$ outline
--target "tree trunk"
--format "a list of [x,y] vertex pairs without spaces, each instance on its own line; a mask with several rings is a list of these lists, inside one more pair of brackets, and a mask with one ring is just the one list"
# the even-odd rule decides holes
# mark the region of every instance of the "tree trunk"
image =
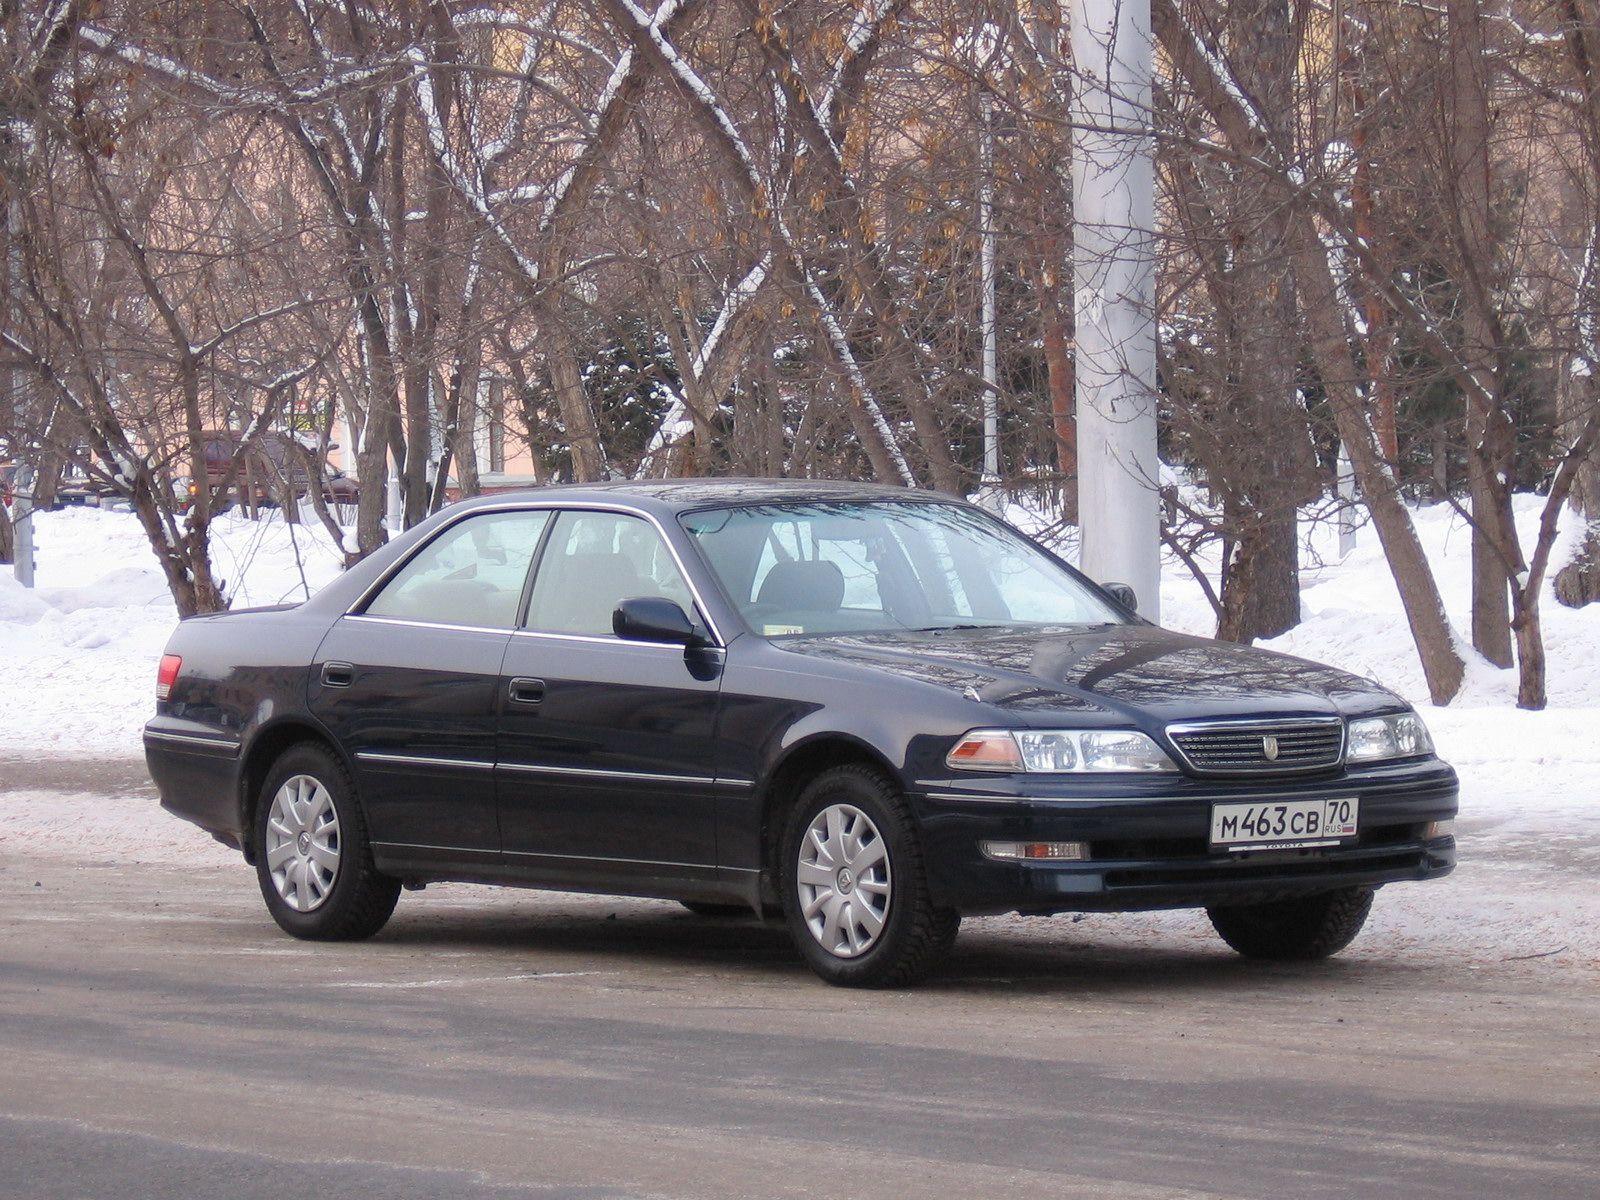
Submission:
[[[1600,447],[1585,455],[1570,497],[1572,509],[1588,521],[1579,552],[1557,572],[1553,582],[1557,600],[1568,607],[1578,607],[1600,600]],[[1567,48],[1583,99],[1582,143],[1592,176],[1600,175],[1600,88],[1595,77],[1600,56],[1600,24],[1592,5],[1580,0],[1563,0],[1562,7]],[[1584,348],[1591,362],[1600,352],[1594,336],[1597,326],[1593,257],[1600,230],[1591,230],[1590,262],[1586,264],[1576,306],[1580,312],[1579,331],[1590,335]],[[1569,422],[1581,419],[1580,413],[1596,402],[1592,387],[1576,387],[1570,370],[1563,373],[1563,417]]]
[[477,430],[487,427],[493,439],[493,423],[501,412],[503,382],[495,377],[488,381],[489,404],[480,406],[478,400],[483,384],[480,365],[475,355],[458,386],[451,452],[460,497],[464,499],[480,494],[482,465],[477,458]]
[[[1316,223],[1285,180],[1273,197],[1285,207],[1290,258],[1309,345],[1331,409],[1391,568],[1434,703],[1447,704],[1460,689],[1465,670],[1432,572],[1392,473],[1381,458],[1356,380],[1359,376],[1344,325],[1341,300]],[[1170,0],[1152,0],[1153,27],[1176,72],[1188,80],[1235,150],[1245,154],[1272,155],[1250,120]]]
[[[1040,285],[1040,316],[1051,413],[1051,419],[1065,520],[1075,523],[1077,519],[1077,435],[1075,415],[1075,378],[1071,347],[1071,315],[1061,302],[1052,279]],[[1047,250],[1046,269],[1052,272],[1060,270],[1061,256]],[[1048,243],[1053,247],[1055,239],[1051,238]]]
[[583,388],[581,371],[577,359],[577,347],[558,318],[547,327],[546,356],[570,454],[574,482],[590,482],[602,479],[605,473],[605,464],[593,411]]
[[66,455],[59,450],[48,449],[40,453],[33,494],[36,510],[48,510],[54,506],[66,463]]
[[1430,464],[1433,499],[1442,502],[1450,497],[1449,429],[1444,419],[1434,421],[1430,434],[1431,445],[1430,454]]
[[398,419],[398,382],[386,332],[376,297],[370,290],[358,297],[366,364],[367,404],[358,447],[355,452],[360,484],[356,529],[359,552],[363,555],[370,554],[386,541],[385,517],[389,474],[389,447],[393,427]]
[[1447,0],[1450,68],[1448,91],[1441,101],[1447,129],[1455,215],[1455,238],[1463,303],[1461,316],[1462,356],[1475,385],[1467,394],[1468,487],[1472,512],[1472,644],[1490,661],[1503,668],[1512,665],[1511,613],[1509,583],[1514,568],[1506,538],[1516,539],[1509,519],[1510,440],[1503,429],[1495,315],[1487,273],[1494,269],[1496,251],[1491,239],[1488,85],[1486,48],[1478,0]]
[[1285,521],[1283,513],[1253,513],[1241,521],[1221,598],[1222,612],[1217,633],[1218,639],[1245,643],[1280,635],[1300,623],[1300,604],[1298,562],[1299,542],[1297,521],[1291,508]]

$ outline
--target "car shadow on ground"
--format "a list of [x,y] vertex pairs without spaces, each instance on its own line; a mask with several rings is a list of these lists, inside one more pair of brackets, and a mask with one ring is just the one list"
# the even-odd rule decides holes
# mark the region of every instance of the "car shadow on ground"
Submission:
[[[1015,995],[1132,996],[1152,990],[1220,991],[1292,989],[1314,979],[1321,986],[1369,988],[1375,984],[1395,985],[1429,968],[1404,961],[1351,958],[1305,963],[1260,963],[1242,959],[1217,940],[1214,947],[1197,938],[1192,949],[1173,936],[1151,946],[1142,939],[1151,931],[1132,922],[1124,929],[1110,922],[1075,923],[1065,917],[1029,922],[1025,931],[968,921],[947,961],[919,988],[926,993],[971,993],[989,990]],[[480,951],[494,959],[513,958],[523,967],[529,953],[561,955],[559,970],[585,969],[627,972],[630,966],[728,971],[748,983],[810,981],[824,987],[803,965],[784,926],[753,917],[703,917],[666,902],[583,902],[581,908],[516,899],[503,907],[401,907],[378,941],[417,950]]]

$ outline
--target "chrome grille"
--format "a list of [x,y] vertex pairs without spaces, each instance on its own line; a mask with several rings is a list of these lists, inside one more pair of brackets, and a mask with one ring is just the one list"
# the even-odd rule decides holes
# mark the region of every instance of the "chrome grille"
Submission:
[[1199,774],[1288,773],[1334,768],[1341,763],[1344,750],[1344,722],[1333,717],[1251,721],[1195,722],[1169,725],[1166,733],[1189,767]]

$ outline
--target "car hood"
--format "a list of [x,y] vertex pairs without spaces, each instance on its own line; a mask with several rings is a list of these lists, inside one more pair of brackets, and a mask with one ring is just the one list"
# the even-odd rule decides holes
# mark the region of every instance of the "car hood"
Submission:
[[790,638],[780,643],[789,651],[858,665],[950,688],[972,699],[1002,708],[1024,723],[1037,725],[1072,716],[1161,721],[1239,716],[1349,715],[1395,708],[1404,704],[1394,693],[1356,675],[1279,653],[1181,634],[1148,625],[974,629]]

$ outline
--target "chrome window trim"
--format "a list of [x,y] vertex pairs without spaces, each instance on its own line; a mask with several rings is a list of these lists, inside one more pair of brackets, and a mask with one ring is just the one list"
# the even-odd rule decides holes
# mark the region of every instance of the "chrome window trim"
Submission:
[[[1313,715],[1266,718],[1192,720],[1169,723],[1164,728],[1166,739],[1187,769],[1197,775],[1205,777],[1246,777],[1260,775],[1310,774],[1344,768],[1349,730],[1342,716]],[[1221,769],[1199,766],[1192,762],[1174,736],[1188,733],[1225,732],[1240,730],[1279,728],[1290,725],[1338,726],[1339,731],[1339,747],[1332,761],[1308,765],[1286,765],[1270,762],[1257,766]]]
[[[675,644],[609,637],[555,633],[498,627],[486,627],[439,622],[419,621],[414,619],[377,616],[356,613],[347,615],[344,619],[427,629],[486,634],[584,642],[612,646],[624,646],[665,650],[681,654],[685,648]],[[708,646],[698,648],[721,652],[722,646]]]
[[514,630],[507,627],[489,627],[381,616],[370,616],[364,613],[346,613],[344,619],[401,626],[458,632],[491,634],[507,638]]
[[370,751],[360,751],[355,755],[359,761],[400,765],[424,766],[492,771],[496,764],[491,761],[419,756]]
[[[460,522],[478,516],[501,512],[529,511],[534,512],[596,511],[622,514],[647,521],[658,533],[693,596],[697,614],[707,627],[717,648],[725,647],[727,642],[710,613],[700,589],[661,520],[651,513],[629,505],[599,501],[528,501],[524,500],[472,507],[444,522],[426,539],[387,568],[345,611],[344,616],[393,621],[402,619],[382,617],[366,617],[365,607],[414,557]],[[498,633],[546,633],[541,631],[506,628],[487,629],[450,623],[407,620],[408,624],[421,627],[459,629]],[[627,645],[656,644],[613,638],[593,637],[595,641]],[[548,633],[547,637],[578,636]],[[530,565],[536,574],[538,565],[536,561]]]
[[[611,646],[624,646],[668,650],[681,655],[686,647],[676,643],[647,641],[595,635],[569,634],[525,629],[511,630],[512,636],[565,641],[573,641]],[[699,650],[713,650],[720,653],[724,648],[720,645],[692,647]]]

